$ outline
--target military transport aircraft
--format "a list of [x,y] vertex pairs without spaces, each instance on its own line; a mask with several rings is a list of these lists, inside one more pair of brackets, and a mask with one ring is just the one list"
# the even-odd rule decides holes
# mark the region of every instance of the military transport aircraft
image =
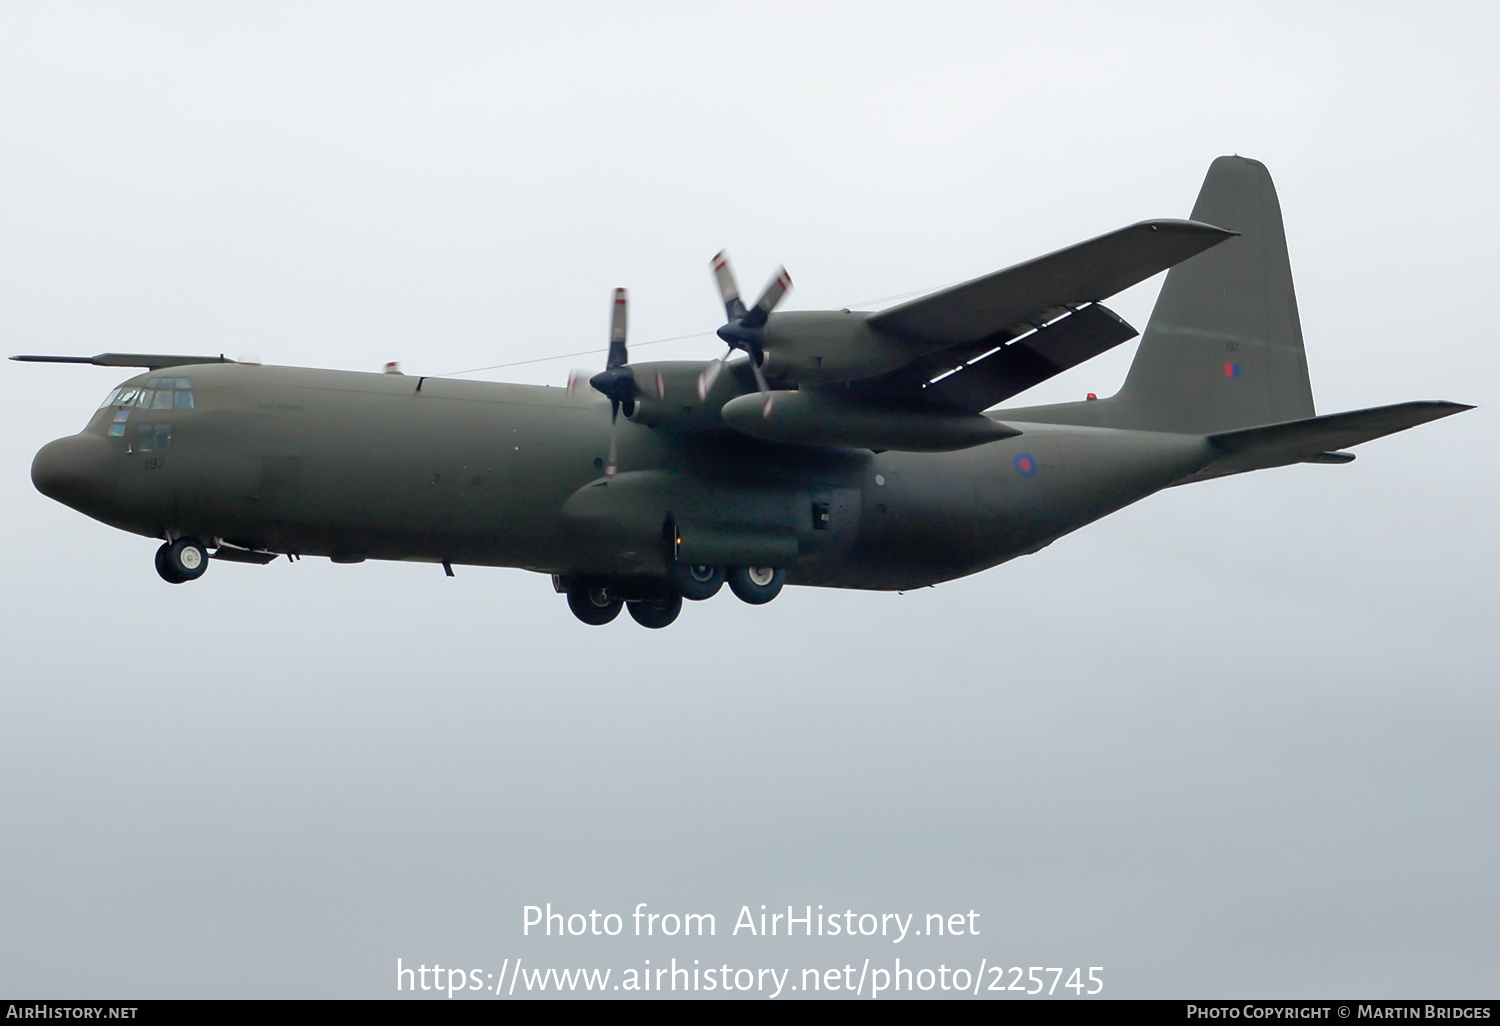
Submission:
[[[714,361],[631,363],[626,348],[626,292],[616,291],[607,366],[583,387],[542,387],[402,375],[266,366],[214,357],[137,354],[12,358],[146,368],[111,392],[82,433],[47,443],[34,458],[32,480],[41,492],[113,527],[160,540],[155,569],[171,584],[198,579],[212,560],[255,564],[316,554],[340,563],[377,559],[517,567],[548,574],[583,623],[605,625],[624,607],[646,628],[670,625],[686,600],[708,600],[725,584],[747,604],[770,602],[784,585],[904,590],[972,574],[1024,554],[1165,487],[1294,463],[1349,463],[1347,447],[1472,407],[1421,401],[1316,417],[1278,200],[1264,164],[1234,155],[1214,160],[1189,220],[1146,221],[882,311],[773,312],[791,284],[783,269],[747,309],[723,253],[711,263],[728,317],[718,333],[729,349]],[[1111,398],[992,411],[993,406],[1138,334],[1100,301],[1171,267],[1123,387]]]

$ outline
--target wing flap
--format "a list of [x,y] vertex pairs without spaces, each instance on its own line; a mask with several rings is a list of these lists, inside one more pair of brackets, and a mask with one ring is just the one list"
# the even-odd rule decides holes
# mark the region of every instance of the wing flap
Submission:
[[1001,348],[927,385],[921,392],[923,398],[968,410],[984,410],[1135,337],[1138,333],[1133,327],[1104,306],[1093,304]]
[[1095,303],[1062,317],[1014,341],[1004,332],[974,344],[950,348],[927,356],[888,374],[850,383],[846,388],[855,395],[926,401],[973,412],[980,412],[1138,335],[1136,330],[1107,307]]
[[976,342],[1016,326],[1037,326],[1049,319],[1045,314],[1103,300],[1237,234],[1195,221],[1164,219],[1142,222],[874,314],[867,321],[872,328],[945,346]]

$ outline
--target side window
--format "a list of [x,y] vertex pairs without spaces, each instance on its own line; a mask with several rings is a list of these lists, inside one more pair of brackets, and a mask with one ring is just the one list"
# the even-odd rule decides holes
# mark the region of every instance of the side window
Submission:
[[190,410],[194,409],[194,400],[192,391],[178,390],[175,394],[175,400],[174,405],[176,409],[183,410]]
[[172,424],[142,424],[138,426],[135,448],[137,452],[164,452],[170,449],[172,437]]

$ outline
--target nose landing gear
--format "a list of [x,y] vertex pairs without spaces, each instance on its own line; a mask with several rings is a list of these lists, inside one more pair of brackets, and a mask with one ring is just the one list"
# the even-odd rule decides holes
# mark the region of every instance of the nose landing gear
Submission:
[[155,558],[155,567],[162,579],[171,584],[185,583],[201,577],[207,568],[209,556],[206,549],[198,540],[191,538],[182,538],[163,544],[157,551]]

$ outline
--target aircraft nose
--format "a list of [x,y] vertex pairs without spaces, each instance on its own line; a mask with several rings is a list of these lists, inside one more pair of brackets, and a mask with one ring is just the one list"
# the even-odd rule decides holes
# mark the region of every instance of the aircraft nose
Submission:
[[52,441],[41,448],[33,460],[31,474],[34,485],[41,493],[80,511],[91,514],[107,508],[114,500],[119,478],[119,459],[105,439],[93,434],[82,433]]

